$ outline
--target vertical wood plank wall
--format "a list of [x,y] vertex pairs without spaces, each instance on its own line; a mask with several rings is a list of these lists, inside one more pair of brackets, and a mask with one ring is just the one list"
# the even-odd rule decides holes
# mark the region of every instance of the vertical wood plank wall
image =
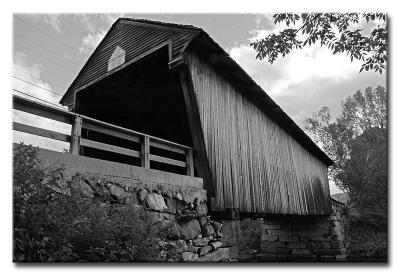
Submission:
[[327,166],[311,154],[274,122],[262,111],[248,100],[234,87],[222,78],[209,66],[192,53],[188,53],[187,57],[200,114],[206,149],[211,169],[212,179],[216,187],[215,193],[216,210],[234,207],[242,212],[255,213],[316,215],[330,213],[330,199],[327,172]]

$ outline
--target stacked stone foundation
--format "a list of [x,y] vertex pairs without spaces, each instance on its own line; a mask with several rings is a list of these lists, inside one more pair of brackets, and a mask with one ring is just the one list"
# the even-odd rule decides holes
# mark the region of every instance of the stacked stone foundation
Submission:
[[[58,183],[48,185],[48,187],[67,196],[75,189],[80,191],[89,199],[96,199],[104,202],[104,206],[112,204],[119,208],[129,206],[145,213],[152,227],[163,232],[165,237],[160,238],[160,243],[167,248],[173,248],[178,254],[177,261],[191,262],[200,261],[210,261],[214,262],[228,260],[229,248],[222,245],[222,223],[212,220],[208,214],[207,199],[207,192],[203,188],[203,183],[201,178],[192,177],[100,160],[66,154],[40,149],[39,156],[45,166],[62,165],[65,169]],[[43,184],[47,184],[47,179],[44,179]]]
[[340,209],[333,208],[331,216],[303,216],[273,216],[253,219],[249,218],[238,220],[223,220],[224,245],[236,247],[232,251],[231,257],[239,259],[241,261],[314,261],[318,262],[325,261],[346,261],[347,244],[345,236],[345,226],[346,220],[344,216],[340,213]]

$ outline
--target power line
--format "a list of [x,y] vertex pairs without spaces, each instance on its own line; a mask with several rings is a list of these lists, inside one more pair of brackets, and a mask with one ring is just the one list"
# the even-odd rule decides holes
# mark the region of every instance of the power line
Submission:
[[[14,65],[13,69],[13,73],[15,73],[19,75],[21,75],[27,78],[31,78],[31,74],[30,74],[25,71],[21,70],[17,70]],[[58,90],[64,90],[64,88],[61,84],[57,84],[52,82],[51,86],[55,86],[59,88]],[[43,81],[48,82],[50,82],[43,79],[42,79]]]
[[15,16],[14,17],[14,18],[28,26],[45,35],[57,41],[67,47],[75,51],[78,49],[70,45],[56,37],[34,26]]
[[54,106],[63,110],[67,110],[68,109],[63,107],[50,102],[39,98],[29,94],[23,92],[13,88],[11,89],[14,91],[25,95],[36,99],[42,101],[46,103]]
[[[29,42],[47,51],[51,52],[56,56],[58,57],[60,53],[46,47],[45,47],[42,45],[17,33],[15,33],[13,34],[23,39],[24,40]],[[77,66],[79,66],[81,65],[71,60],[66,59],[64,58],[63,60],[67,61]]]
[[63,96],[62,95],[53,91],[48,89],[36,84],[26,80],[13,75],[12,77],[19,80],[29,84],[36,87],[40,88],[46,91],[50,92],[59,96]]
[[16,42],[14,43],[20,46],[44,58],[49,60],[65,69],[67,69],[73,72],[76,70],[72,68],[71,68],[60,63],[59,63],[51,58],[40,53],[20,43]]

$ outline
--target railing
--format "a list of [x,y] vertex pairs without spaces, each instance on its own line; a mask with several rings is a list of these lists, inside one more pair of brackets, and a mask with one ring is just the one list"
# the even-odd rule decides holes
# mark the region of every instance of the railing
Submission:
[[340,202],[335,199],[331,197],[331,201],[333,206],[337,209],[341,211],[345,208],[346,205],[344,203]]
[[[150,161],[152,161],[179,167],[186,168],[186,174],[194,177],[193,148],[135,131],[75,113],[56,108],[14,95],[13,96],[13,108],[17,110],[72,125],[71,135],[64,134],[57,132],[24,124],[13,122],[13,130],[70,143],[70,154],[79,155],[81,146],[88,147],[119,154],[126,155],[131,157],[140,158],[142,167],[146,168],[150,168]],[[82,129],[90,130],[136,143],[141,143],[140,151],[130,149],[81,137]],[[150,153],[150,147],[154,147],[185,156],[186,161],[179,160]]]

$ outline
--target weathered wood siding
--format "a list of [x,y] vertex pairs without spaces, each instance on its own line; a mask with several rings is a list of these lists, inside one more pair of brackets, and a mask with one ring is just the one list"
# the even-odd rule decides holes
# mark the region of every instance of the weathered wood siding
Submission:
[[232,207],[237,208],[242,212],[257,213],[318,215],[330,213],[330,199],[326,165],[310,153],[274,122],[268,116],[252,103],[236,88],[217,74],[212,68],[203,62],[194,53],[188,53],[187,57],[199,110],[208,158],[212,175],[212,180],[216,187],[216,208],[221,210]]
[[73,104],[75,90],[80,88],[101,76],[107,74],[108,60],[117,46],[120,46],[126,53],[125,64],[142,55],[153,48],[158,46],[163,43],[171,41],[172,49],[172,60],[176,58],[180,55],[181,51],[195,35],[194,31],[185,29],[179,30],[171,29],[166,27],[162,28],[156,24],[143,24],[138,20],[120,19],[118,23],[109,32],[102,42],[98,46],[69,88],[62,100],[62,105],[69,105]]

